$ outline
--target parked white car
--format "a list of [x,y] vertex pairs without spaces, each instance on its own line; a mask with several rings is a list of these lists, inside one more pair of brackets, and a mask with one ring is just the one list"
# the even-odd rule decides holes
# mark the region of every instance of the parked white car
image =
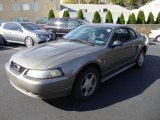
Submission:
[[155,41],[160,42],[160,29],[156,30],[151,30],[151,33],[149,34],[149,38],[154,40]]

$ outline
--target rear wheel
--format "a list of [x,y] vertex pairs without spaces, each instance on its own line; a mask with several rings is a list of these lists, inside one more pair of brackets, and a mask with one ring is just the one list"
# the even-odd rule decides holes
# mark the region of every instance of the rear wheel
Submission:
[[157,36],[156,38],[156,42],[159,42],[160,44],[160,36]]
[[25,45],[28,47],[32,47],[34,44],[34,42],[32,38],[31,37],[27,37],[25,40]]
[[138,68],[142,67],[142,66],[144,62],[145,56],[145,52],[146,51],[142,50],[139,55],[136,62],[136,68]]
[[6,45],[7,43],[7,42],[3,36],[0,36],[0,45]]
[[92,67],[84,69],[84,71],[80,72],[80,73],[77,78],[75,83],[74,86],[72,93],[73,97],[78,100],[86,100],[92,97],[96,92],[97,91],[100,84],[100,76],[98,72],[95,68],[90,68]]

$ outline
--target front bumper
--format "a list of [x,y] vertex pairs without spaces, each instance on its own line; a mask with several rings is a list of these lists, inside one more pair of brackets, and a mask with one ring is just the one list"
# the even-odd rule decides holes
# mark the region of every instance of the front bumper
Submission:
[[21,92],[27,95],[35,98],[39,98],[46,99],[59,97],[69,95],[71,91],[71,86],[69,86],[69,79],[67,77],[63,77],[51,79],[43,80],[33,79],[24,77],[24,72],[21,74],[17,74],[10,68],[8,62],[5,66],[5,68],[7,75],[9,78],[11,85]]

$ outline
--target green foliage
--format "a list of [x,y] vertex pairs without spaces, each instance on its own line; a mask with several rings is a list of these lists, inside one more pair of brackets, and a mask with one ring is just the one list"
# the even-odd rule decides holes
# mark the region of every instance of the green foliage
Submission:
[[106,23],[113,23],[112,13],[108,10],[106,14],[105,24]]
[[118,17],[117,20],[116,24],[121,24],[120,17]]
[[96,10],[93,17],[92,23],[101,23],[101,18],[98,12]]
[[136,24],[136,18],[134,13],[133,13],[129,15],[128,19],[127,24]]
[[154,24],[154,17],[152,12],[150,12],[148,16],[147,24]]
[[84,18],[82,10],[80,9],[77,15],[77,19],[81,19],[84,20]]
[[145,16],[143,11],[139,11],[137,18],[137,24],[145,24]]
[[63,18],[69,18],[70,16],[68,10],[65,10],[63,14]]
[[156,22],[154,23],[159,24],[160,24],[160,13],[159,11],[157,18],[156,17]]
[[48,20],[53,19],[51,18],[55,18],[55,16],[53,10],[54,9],[51,9],[48,14]]
[[120,16],[119,19],[120,17],[120,22],[121,24],[125,24],[125,21],[123,13],[122,12]]

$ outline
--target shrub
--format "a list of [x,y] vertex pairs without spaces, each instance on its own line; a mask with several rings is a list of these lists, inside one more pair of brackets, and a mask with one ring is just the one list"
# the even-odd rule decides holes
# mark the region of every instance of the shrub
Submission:
[[98,12],[96,10],[93,17],[92,23],[101,23],[101,18]]
[[150,12],[148,16],[147,24],[154,24],[154,17],[152,12]]
[[119,18],[120,18],[120,22],[121,24],[125,24],[125,21],[123,13],[122,13]]
[[136,24],[136,18],[134,13],[133,13],[129,15],[128,19],[127,24]]
[[69,18],[70,16],[68,10],[65,10],[63,14],[63,18]]
[[108,10],[106,14],[105,24],[106,23],[113,23],[112,13]]
[[81,19],[84,20],[84,18],[82,10],[80,9],[77,15],[77,19]]
[[48,14],[48,20],[53,19],[51,18],[55,18],[55,16],[53,10],[54,9],[51,9]]
[[117,22],[117,24],[121,24],[120,17],[118,17],[117,20],[116,24]]
[[156,17],[156,22],[154,23],[159,24],[160,24],[160,13],[159,11],[157,18]]
[[145,24],[145,16],[143,11],[139,11],[137,18],[137,24]]

